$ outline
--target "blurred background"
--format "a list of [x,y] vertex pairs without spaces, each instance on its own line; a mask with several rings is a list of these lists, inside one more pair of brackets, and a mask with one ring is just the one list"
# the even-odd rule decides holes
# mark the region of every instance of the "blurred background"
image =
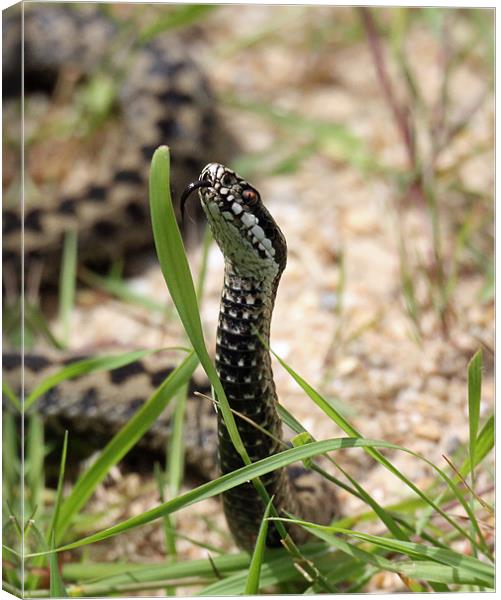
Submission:
[[[312,6],[118,5],[100,5],[125,30],[145,39],[172,35],[181,38],[211,83],[219,113],[239,149],[232,153],[231,166],[253,183],[284,232],[289,248],[288,264],[279,289],[272,327],[272,348],[368,437],[403,445],[440,464],[443,455],[463,457],[468,436],[467,364],[477,349],[483,348],[482,420],[493,410],[494,176],[494,11],[486,9],[396,8],[361,8]],[[87,276],[87,286],[78,289],[67,342],[71,349],[166,346],[183,339],[178,321],[113,293]],[[96,513],[113,500],[116,508],[101,519],[102,527],[156,505],[155,483],[118,470],[112,488],[103,485],[93,502]],[[382,503],[396,502],[406,493],[387,472],[359,451],[347,451],[336,458]],[[340,435],[278,365],[274,368],[280,400],[318,438]],[[163,554],[161,528],[151,526],[98,546],[104,560],[160,558]],[[230,545],[215,501],[206,501],[179,515],[179,527],[188,535]],[[202,312],[209,347],[214,348],[223,263],[218,248],[210,247]],[[105,101],[108,82],[90,78],[86,90],[96,114],[70,96],[67,103],[74,111],[83,110],[103,128],[106,119],[120,119]],[[122,281],[128,290],[159,303],[169,302],[161,274],[153,264],[142,275]],[[391,452],[391,460],[423,488],[432,480],[432,471],[403,453]],[[398,590],[398,576],[386,573],[370,582],[367,590]],[[29,104],[29,122],[44,122],[51,100]],[[181,540],[177,549],[188,558],[205,556],[202,549]],[[477,483],[479,492],[492,493],[492,474],[485,470]],[[362,504],[340,491],[346,512],[361,510]],[[193,244],[189,257],[195,271],[200,264],[201,247]],[[57,337],[64,327],[57,320],[47,323]],[[28,167],[28,185],[36,185],[36,174]],[[38,146],[38,158],[50,159]]]

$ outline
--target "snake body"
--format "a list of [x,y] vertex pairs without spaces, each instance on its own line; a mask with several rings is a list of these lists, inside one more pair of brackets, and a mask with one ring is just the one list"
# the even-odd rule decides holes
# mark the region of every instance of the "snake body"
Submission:
[[[133,249],[152,244],[146,189],[150,160],[155,148],[165,142],[172,148],[173,189],[179,193],[185,181],[194,179],[211,156],[225,161],[234,150],[232,139],[215,110],[215,102],[206,78],[190,55],[188,44],[172,34],[157,37],[145,44],[130,43],[131,34],[96,8],[79,6],[77,11],[68,7],[45,4],[31,10],[26,9],[24,17],[24,77],[26,93],[53,93],[64,73],[71,69],[75,78],[84,83],[94,74],[103,72],[108,82],[112,78],[115,95],[115,111],[121,122],[102,143],[100,139],[73,165],[55,190],[51,182],[42,180],[34,193],[28,187],[24,199],[24,249],[26,266],[43,259],[45,280],[55,274],[65,232],[72,229],[78,232],[79,260],[114,259]],[[20,12],[8,12],[4,20],[4,53],[3,76],[5,96],[14,98],[13,105],[4,117],[4,124],[11,133],[3,147],[8,157],[19,153],[20,93],[21,29],[22,25]],[[21,250],[21,208],[18,181],[13,177],[4,188],[3,231],[3,261],[18,270]],[[30,176],[30,146],[28,142],[26,161]],[[78,132],[79,122],[70,126]],[[41,147],[44,152],[52,151],[51,147]]]
[[[276,406],[278,401],[268,348],[272,313],[279,281],[286,264],[287,249],[285,239],[280,229],[262,202],[258,191],[232,170],[218,163],[210,163],[201,173],[199,183],[199,195],[211,229],[225,259],[224,284],[217,332],[216,367],[231,408],[250,420],[237,420],[238,429],[251,460],[256,461],[282,451],[283,437],[281,421]],[[291,513],[311,521],[328,523],[338,511],[334,490],[312,472],[296,467],[292,470],[278,469],[263,477],[263,483],[277,510],[280,514]],[[264,511],[262,500],[252,483],[248,482],[223,493],[223,504],[228,524],[237,543],[244,548],[253,548]],[[228,473],[243,466],[242,458],[236,452],[220,411],[218,417],[219,456],[221,472]],[[272,547],[280,543],[279,531],[272,525],[268,534],[267,544]],[[304,541],[306,536],[300,528],[294,528],[291,535],[298,541]]]
[[[174,185],[178,190],[199,173],[207,158],[224,161],[235,147],[218,118],[206,79],[176,40],[158,38],[136,50],[134,63],[120,66],[119,104],[124,123],[113,151],[108,152],[104,167],[90,163],[88,176],[41,203],[25,197],[24,236],[27,269],[35,260],[44,260],[46,278],[56,273],[63,236],[68,229],[78,230],[79,259],[116,257],[151,240],[146,194],[149,160],[156,146],[167,142],[172,149]],[[286,244],[282,233],[262,203],[257,191],[231,170],[213,162],[203,170],[198,183],[201,203],[225,259],[225,275],[217,337],[216,366],[231,406],[270,434],[266,435],[247,422],[237,419],[240,433],[253,462],[282,450],[282,427],[276,409],[277,398],[267,345],[277,285],[286,262]],[[168,374],[165,358],[158,354],[105,373],[95,373],[61,383],[43,396],[36,405],[48,428],[70,430],[70,441],[83,432],[87,440],[109,438],[130,418]],[[51,85],[63,65],[76,65],[84,76],[109,59],[104,49],[117,33],[116,24],[94,10],[76,11],[49,5],[25,12],[26,76],[34,85]],[[207,479],[243,466],[220,416],[216,416],[210,402],[190,395],[186,418],[186,464]],[[318,523],[327,523],[338,511],[334,490],[315,474],[298,466],[274,471],[262,479],[280,514],[291,513]],[[222,500],[227,521],[237,543],[248,550],[253,547],[265,507],[250,482],[225,492]],[[8,206],[4,207],[3,258],[14,270],[19,266],[21,251],[21,210],[13,189],[7,189]],[[27,394],[44,378],[80,357],[64,358],[35,354],[24,356],[24,390]],[[3,81],[15,92],[17,84],[10,67],[17,62],[20,20],[17,14],[7,26],[8,49]],[[141,442],[143,446],[163,452],[170,432],[170,413],[166,411]],[[21,359],[15,352],[3,355],[4,377],[16,393],[21,389]],[[280,542],[276,527],[270,526],[267,542],[272,547]],[[299,543],[306,538],[304,531],[293,527],[291,533]],[[208,394],[207,383],[198,382],[196,389]]]

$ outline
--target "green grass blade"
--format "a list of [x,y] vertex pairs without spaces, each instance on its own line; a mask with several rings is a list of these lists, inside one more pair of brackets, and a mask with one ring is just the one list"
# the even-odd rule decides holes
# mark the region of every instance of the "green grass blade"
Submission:
[[[176,537],[175,532],[172,526],[172,519],[170,515],[165,515],[163,518],[164,523],[163,524],[165,544],[166,555],[175,559],[177,556]],[[160,466],[159,463],[154,463],[154,474],[157,485],[160,500],[162,503],[166,501],[165,494],[165,475]],[[173,594],[166,593],[166,595],[171,595]]]
[[185,448],[184,437],[184,430],[185,412],[188,390],[188,386],[184,385],[176,396],[176,405],[172,419],[172,433],[169,444],[169,448],[167,456],[167,463],[168,483],[171,496],[175,496],[178,494],[182,481],[184,469],[184,452]]
[[[280,363],[312,400],[340,427],[350,436],[363,439],[363,437],[338,411],[301,377],[279,357],[276,353],[272,351]],[[370,445],[364,448],[368,454],[402,481],[456,529],[469,540],[476,547],[476,541],[465,529],[460,526],[445,512],[425,493],[404,475],[374,447]],[[468,511],[464,498],[456,486],[446,474],[433,463],[420,455],[411,452],[411,451],[400,446],[400,450],[409,452],[423,460],[433,468],[449,487],[464,508]]]
[[244,592],[245,595],[255,595],[259,593],[260,575],[264,556],[266,545],[266,540],[269,522],[268,519],[271,507],[271,500],[267,506],[263,515],[250,565]]
[[[463,584],[480,585],[493,589],[494,579],[494,571],[489,565],[484,565],[479,561],[454,552],[413,543],[373,536],[335,527],[322,526],[288,518],[286,521],[300,525],[316,536],[349,555],[364,560],[381,569],[401,574],[414,579],[449,584],[459,583]],[[422,560],[407,562],[402,562],[387,559],[364,550],[339,538],[335,533],[341,533],[362,539],[375,544],[387,550],[401,552],[408,554],[415,558],[432,558],[438,562]]]
[[472,464],[471,456],[468,456],[460,468],[460,472],[463,477],[466,477],[471,470],[477,466],[494,447],[495,431],[494,415],[491,415],[485,424],[478,436],[475,449],[475,459]]
[[[55,598],[68,597],[68,593],[66,589],[59,570],[58,557],[56,552],[51,552],[49,558],[50,580],[50,597]],[[55,536],[53,532],[51,539],[51,548],[55,548]]]
[[189,380],[198,363],[196,356],[192,352],[180,366],[173,371],[159,387],[150,398],[112,439],[106,446],[92,466],[80,477],[62,506],[60,513],[60,524],[57,539],[61,540],[63,534],[74,516],[80,509],[91,495],[98,484],[103,480],[110,468],[118,462],[139,440],[165,408],[178,389]]
[[71,324],[71,316],[73,311],[76,286],[77,255],[78,253],[77,234],[75,230],[69,230],[65,235],[63,249],[59,286],[59,321],[62,327],[62,338],[63,344],[67,344],[69,339]]
[[89,373],[99,371],[106,371],[118,368],[158,351],[149,349],[147,350],[134,351],[118,355],[95,357],[74,362],[50,376],[45,378],[28,396],[25,400],[24,405],[24,410],[27,411],[35,401],[49,390],[63,381],[70,379]]
[[21,404],[19,400],[16,395],[6,381],[2,381],[2,390],[3,394],[17,411],[21,412]]
[[[2,501],[7,502],[13,500],[15,492],[19,487],[20,483],[20,474],[21,468],[18,435],[16,428],[16,417],[10,412],[4,410],[2,417],[2,470],[3,494]],[[4,503],[4,519],[7,514],[6,507]]]
[[[68,431],[65,431],[61,456],[58,480],[56,492],[56,496],[51,523],[48,532],[48,539],[55,542],[55,535],[56,535],[62,495],[67,454],[68,440]],[[54,549],[55,544],[51,544],[51,549]]]
[[41,514],[43,510],[44,467],[44,430],[42,418],[37,414],[32,414],[29,418],[26,442],[25,475],[27,490],[26,494],[32,511],[37,507],[37,513]]
[[155,152],[152,159],[150,178],[150,204],[153,232],[157,253],[164,278],[186,332],[212,385],[221,404],[221,410],[232,442],[246,464],[250,462],[241,439],[223,389],[214,366],[208,354],[204,339],[195,289],[181,236],[176,220],[170,192],[170,160],[169,151],[166,146],[161,146]]
[[[478,431],[480,410],[481,392],[482,351],[480,348],[472,358],[468,366],[468,398],[469,420],[469,451],[471,464],[475,465],[476,446]],[[472,488],[474,484],[473,469],[472,470]]]
[[74,548],[103,540],[160,518],[166,514],[171,514],[185,507],[214,496],[254,478],[258,477],[297,461],[301,461],[314,456],[343,448],[368,447],[368,446],[384,448],[403,449],[398,446],[384,441],[353,438],[336,438],[325,440],[286,450],[241,468],[202,485],[141,514],[126,520],[116,525],[59,548],[58,551]]

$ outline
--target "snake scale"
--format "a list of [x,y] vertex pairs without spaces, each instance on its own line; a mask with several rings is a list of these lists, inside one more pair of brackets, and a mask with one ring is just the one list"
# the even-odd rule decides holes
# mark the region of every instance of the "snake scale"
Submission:
[[[163,46],[158,40],[142,49],[120,92],[127,101],[124,110],[126,153],[121,152],[108,179],[87,182],[76,196],[59,195],[55,208],[28,206],[25,216],[26,261],[53,258],[58,252],[65,229],[78,226],[80,258],[86,259],[86,251],[98,241],[104,254],[145,242],[150,233],[130,232],[130,217],[139,225],[139,211],[147,221],[145,193],[146,168],[153,148],[163,141],[172,147],[174,182],[194,181],[193,172],[204,156],[219,156],[204,130],[209,122],[213,134],[221,133],[205,81],[192,62],[172,57],[170,42]],[[282,426],[276,409],[277,397],[267,344],[277,286],[286,263],[286,241],[255,188],[224,165],[213,161],[203,169],[197,182],[186,188],[184,199],[197,188],[202,207],[225,259],[225,273],[217,336],[216,367],[231,406],[272,435],[266,435],[246,420],[237,419],[238,428],[253,462],[282,450]],[[70,428],[70,437],[81,432],[106,439],[122,426],[170,372],[163,356],[155,355],[108,372],[91,374],[59,384],[42,397],[36,406],[51,429]],[[216,415],[209,401],[192,395],[193,388],[207,394],[210,390],[205,382],[192,382],[186,417],[186,463],[205,477],[216,477],[219,471],[226,473],[243,466],[220,415]],[[327,523],[339,512],[334,489],[314,472],[294,466],[267,474],[261,479],[280,514],[290,513],[318,523]],[[82,13],[53,8],[30,12],[26,24],[26,48],[32,50],[46,26],[90,28],[88,34],[79,35],[80,46],[64,56],[55,44],[44,52],[37,48],[27,62],[39,70],[42,57],[44,70],[61,68],[53,63],[55,53],[62,62],[85,58],[82,63],[95,64],[97,52],[83,53],[82,47],[94,49],[97,38],[113,34],[113,24],[94,12]],[[265,505],[250,482],[223,493],[223,505],[230,530],[239,547],[253,549]],[[24,357],[24,379],[27,392],[46,376],[80,357],[66,358],[29,354]],[[4,214],[4,256],[14,263],[18,254],[20,215],[9,207]],[[169,434],[170,414],[163,414],[141,442],[143,446],[163,451]],[[19,392],[21,360],[17,353],[3,355],[4,377]],[[199,116],[187,125],[182,118],[184,101]],[[281,543],[277,528],[270,526],[266,543],[272,547]],[[298,543],[308,538],[303,529],[292,527],[289,531]],[[128,215],[121,227],[114,227],[118,215]],[[86,210],[86,206],[105,207],[103,211]],[[136,119],[143,117],[140,127]]]

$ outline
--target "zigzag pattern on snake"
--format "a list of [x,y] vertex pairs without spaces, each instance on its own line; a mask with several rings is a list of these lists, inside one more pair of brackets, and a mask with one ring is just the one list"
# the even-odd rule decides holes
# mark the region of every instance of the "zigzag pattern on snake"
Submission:
[[[116,91],[116,111],[120,117],[120,125],[104,140],[102,148],[93,146],[72,168],[55,191],[48,181],[42,181],[37,190],[27,192],[24,199],[24,248],[27,267],[38,258],[43,261],[45,279],[53,275],[61,249],[64,232],[70,229],[78,230],[79,259],[115,258],[132,249],[152,244],[146,193],[149,164],[155,148],[162,143],[168,143],[172,151],[173,186],[179,194],[185,182],[195,179],[208,159],[226,161],[233,151],[232,137],[225,129],[216,111],[213,96],[206,79],[190,55],[188,44],[172,35],[158,36],[152,41],[141,45],[125,43],[119,25],[94,8],[78,5],[78,9],[47,4],[24,12],[24,83],[26,91],[40,93],[49,89],[53,95],[65,73],[71,70],[73,79],[84,80],[92,73],[103,72],[114,80]],[[20,95],[21,15],[16,13],[4,16],[4,97]],[[21,216],[18,182],[14,179],[4,186],[3,235],[3,259],[8,264],[19,265]],[[19,102],[15,100],[4,115],[4,126],[14,128],[11,136],[4,135],[4,153],[8,163],[10,155],[19,153]],[[28,144],[26,152],[27,168],[30,175],[29,132],[25,132]],[[78,133],[78,122],[70,125]]]
[[[78,228],[79,258],[95,257],[96,246],[100,257],[113,257],[150,240],[149,226],[139,227],[148,221],[145,196],[147,167],[154,148],[165,141],[172,147],[174,183],[193,181],[203,157],[216,158],[226,152],[217,149],[213,139],[224,140],[223,128],[217,129],[217,119],[205,81],[193,63],[177,54],[175,47],[156,40],[138,50],[135,62],[124,77],[120,93],[125,124],[117,153],[103,171],[102,179],[93,175],[77,192],[59,194],[52,206],[27,206],[25,213],[25,243],[27,262],[38,261],[54,265],[59,254],[64,231],[72,227]],[[151,357],[103,374],[95,374],[62,383],[45,395],[37,405],[49,427],[71,427],[71,432],[90,431],[108,436],[116,432],[153,392],[169,372],[168,368]],[[226,391],[235,406],[280,438],[281,426],[274,407],[276,396],[267,352],[258,351],[256,356],[260,364],[244,365],[240,347],[231,350],[233,343],[249,344],[246,317],[252,309],[243,310],[235,298],[235,290],[250,284],[248,291],[264,309],[256,311],[255,318],[263,322],[262,334],[267,337],[278,279],[260,289],[263,279],[242,277],[236,262],[227,272],[216,355],[219,373]],[[103,59],[97,44],[114,33],[113,24],[94,12],[80,13],[57,8],[29,12],[26,19],[26,41],[27,73],[41,72],[45,77],[65,64],[75,61],[84,73]],[[206,477],[216,477],[218,446],[222,471],[230,471],[242,465],[228,443],[224,422],[219,421],[219,445],[216,429],[216,416],[209,402],[190,396],[186,421],[186,462]],[[264,483],[281,509],[324,524],[338,511],[335,495],[315,474],[298,467],[271,473]],[[242,485],[224,495],[224,507],[232,533],[240,547],[252,548],[263,509],[251,485]],[[223,212],[223,223],[239,217],[249,231],[254,230],[260,253],[271,256],[275,251],[257,220],[243,200],[234,199],[232,211]],[[28,355],[25,359],[25,385],[28,392],[41,379],[73,359]],[[21,216],[18,208],[9,207],[4,213],[4,257],[14,265],[19,258]],[[250,453],[256,460],[280,449],[240,423]],[[141,443],[149,447],[163,450],[169,431],[169,414],[164,414]],[[20,357],[15,354],[4,355],[4,374],[15,391],[20,391]],[[53,29],[56,22],[67,39],[74,39],[79,31],[77,48],[40,45]],[[202,202],[217,239],[219,228],[212,195],[207,203]],[[213,174],[215,190],[225,189],[217,180],[234,172],[215,170],[210,165],[201,175]],[[275,223],[261,204],[255,209],[263,222]],[[280,542],[273,526],[268,536],[270,546]],[[298,542],[306,539],[303,531],[295,528],[292,533]],[[198,383],[198,389],[207,393],[206,383]],[[242,321],[237,326],[233,318],[238,312]],[[243,366],[250,372],[240,381]],[[236,196],[243,180],[239,179],[235,191]]]

